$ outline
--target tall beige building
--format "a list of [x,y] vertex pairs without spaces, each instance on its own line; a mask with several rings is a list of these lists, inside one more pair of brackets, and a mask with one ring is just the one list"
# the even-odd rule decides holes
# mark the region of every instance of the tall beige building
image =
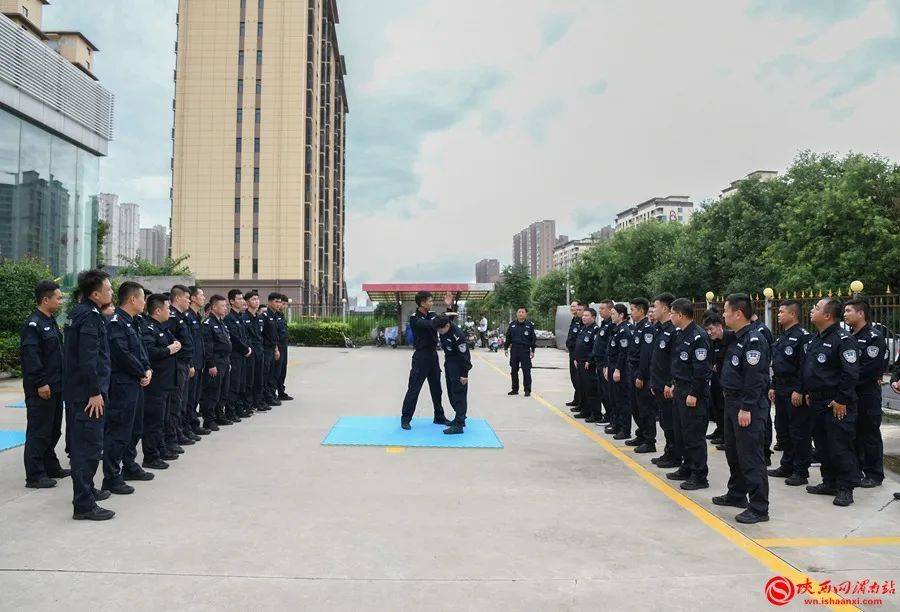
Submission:
[[542,220],[531,224],[513,236],[513,265],[527,265],[532,278],[538,278],[543,276],[553,269],[553,251],[558,242],[556,233],[554,220]]
[[189,253],[188,265],[208,291],[236,286],[243,289],[278,290],[303,303],[337,305],[344,296],[344,248],[345,118],[348,108],[343,79],[347,71],[336,38],[337,9],[335,0],[179,0],[174,123],[171,250],[173,257]]

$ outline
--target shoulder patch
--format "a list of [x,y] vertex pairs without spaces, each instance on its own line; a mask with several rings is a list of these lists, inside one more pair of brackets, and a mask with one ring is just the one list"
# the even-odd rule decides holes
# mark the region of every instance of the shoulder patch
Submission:
[[857,360],[857,351],[853,349],[849,349],[842,352],[842,356],[844,360],[851,364],[855,363]]
[[458,344],[458,349],[460,352],[465,353],[468,349],[467,344],[465,342]]
[[871,358],[876,358],[879,354],[880,350],[879,346],[871,345],[866,350],[867,355]]
[[704,361],[707,357],[707,349],[703,348],[699,348],[694,351],[695,358],[699,361]]
[[33,321],[29,321],[28,325],[32,327],[37,327],[37,323]]
[[761,356],[761,351],[755,350],[748,350],[745,356],[748,364],[752,366],[756,365],[760,362]]
[[652,343],[653,339],[653,334],[651,333],[645,333],[644,336],[644,340],[647,344]]

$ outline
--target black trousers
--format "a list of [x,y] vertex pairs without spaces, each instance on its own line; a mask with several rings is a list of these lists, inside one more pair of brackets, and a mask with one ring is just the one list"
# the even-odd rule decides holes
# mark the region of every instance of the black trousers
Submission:
[[689,385],[676,383],[674,402],[675,415],[674,426],[675,440],[683,455],[681,471],[689,476],[690,480],[701,481],[706,481],[708,476],[707,451],[707,443],[705,437],[708,426],[708,414],[709,394],[708,390],[700,394],[695,407],[688,407],[686,403],[686,397],[692,393]]
[[138,394],[135,405],[134,418],[131,437],[125,448],[122,458],[123,472],[136,472],[140,470],[140,466],[137,463],[137,446],[143,437],[144,427],[144,392],[142,388]]
[[244,357],[232,351],[230,359],[230,365],[229,382],[227,390],[226,415],[233,415],[240,409],[243,399],[244,363]]
[[253,374],[248,392],[249,397],[253,400],[251,403],[253,407],[259,407],[265,405],[263,380],[265,372],[264,368],[265,358],[263,350],[260,346],[259,351],[255,349],[251,358],[253,362]]
[[765,414],[769,406],[767,398],[757,406],[750,407],[751,421],[747,427],[739,426],[738,415],[740,406],[739,393],[726,390],[724,394],[725,405],[724,412],[724,435],[726,450],[726,457],[730,473],[727,488],[727,496],[732,499],[749,500],[749,508],[759,514],[768,514],[769,500],[769,491],[764,452],[764,438]]
[[526,393],[530,393],[532,386],[532,382],[531,371],[532,365],[530,353],[530,348],[513,345],[510,348],[510,362],[512,386],[513,391],[519,391],[519,369],[521,368],[523,376],[524,390]]
[[265,402],[273,399],[277,394],[276,386],[273,382],[273,373],[277,364],[280,365],[274,358],[274,347],[270,348],[264,348],[263,353],[263,366],[262,375],[263,395]]
[[278,362],[279,366],[278,370],[277,387],[278,394],[285,394],[285,384],[287,368],[288,354],[288,346],[287,341],[283,343],[279,344],[279,349],[281,358]]
[[605,415],[609,421],[611,418],[611,413],[609,395],[609,385],[607,380],[603,378],[602,367],[596,367],[596,375],[600,401],[601,403],[601,415]]
[[27,482],[35,482],[62,468],[55,453],[55,448],[61,436],[63,413],[63,404],[61,392],[52,392],[50,399],[45,400],[36,395],[27,394],[25,399],[27,424],[24,452],[24,462]]
[[460,377],[467,377],[467,373],[463,364],[458,363],[454,360],[445,360],[445,374],[448,397],[451,405],[455,412],[455,415],[453,420],[454,424],[464,427],[467,413],[467,396],[468,384],[463,385],[460,381]]
[[[793,473],[805,477],[809,477],[809,469],[812,458],[812,440],[814,419],[813,414],[813,409],[803,401],[799,407],[791,405],[789,414],[788,427],[792,459],[790,465]],[[776,390],[776,402],[778,398]]]
[[570,379],[574,390],[574,393],[572,403],[579,406],[581,402],[579,395],[579,389],[577,369],[574,363],[574,356],[571,350],[568,354]]
[[145,461],[160,459],[162,451],[165,447],[164,440],[164,421],[169,392],[157,391],[144,394],[144,424],[142,442],[143,456]]
[[813,395],[812,400],[813,424],[813,436],[817,449],[821,455],[821,472],[824,484],[842,490],[851,489],[859,485],[859,468],[854,440],[856,434],[857,406],[852,404],[847,406],[847,413],[843,419],[837,420],[830,405],[834,395]]
[[445,418],[444,412],[441,402],[442,393],[441,386],[441,372],[436,349],[418,349],[413,352],[411,369],[408,382],[408,388],[402,406],[401,423],[409,423],[414,415],[419,394],[423,384],[427,380],[433,404],[435,420]]
[[610,378],[610,395],[614,410],[613,424],[618,432],[626,434],[630,436],[632,429],[632,420],[630,400],[630,395],[627,380],[627,372],[620,371],[620,381],[617,382],[612,379],[613,368],[608,368],[608,375]]
[[254,406],[253,399],[253,379],[255,375],[256,362],[255,359],[255,349],[254,349],[250,356],[243,359],[243,374],[241,392],[242,401],[247,408]]
[[125,452],[132,439],[135,417],[135,411],[141,391],[140,385],[136,379],[122,379],[114,378],[110,385],[109,396],[109,402],[105,409],[103,468],[103,488],[124,484],[122,469]]
[[857,455],[860,470],[865,477],[880,483],[884,478],[883,453],[884,455],[883,442],[880,428],[882,420],[881,397],[881,389],[879,383],[871,382],[857,386],[858,408],[856,435]]
[[657,405],[657,409],[659,416],[659,422],[665,438],[665,444],[664,453],[676,461],[682,460],[682,451],[675,442],[674,425],[674,411],[673,400],[665,397],[663,387],[657,387],[652,389],[652,395]]
[[642,443],[650,445],[655,445],[656,441],[656,427],[657,415],[656,404],[651,394],[650,385],[649,380],[644,380],[642,389],[637,389],[635,382],[637,378],[637,372],[634,372],[629,378],[635,406],[636,410],[634,417],[637,427],[635,435]]
[[165,442],[168,445],[172,445],[177,444],[181,431],[181,427],[184,409],[187,403],[187,392],[189,380],[189,366],[177,363],[176,388],[169,394],[164,424]]
[[[595,368],[587,362],[578,362],[577,370],[578,378],[578,394],[581,401],[579,407],[581,412],[595,418],[599,418],[601,413],[601,406]],[[588,367],[584,368],[587,363]]]
[[724,391],[721,386],[717,375],[714,375],[710,382],[710,416],[709,420],[715,423],[715,428],[714,432],[722,433],[724,429],[725,411],[725,404]]
[[195,366],[195,375],[188,382],[186,397],[186,402],[182,418],[182,429],[184,433],[192,432],[200,427],[200,418],[198,412],[198,408],[202,386],[202,367]]
[[[794,469],[795,457],[795,450],[794,443],[791,433],[791,423],[794,411],[800,411],[802,407],[793,407],[791,400],[792,392],[799,390],[795,387],[779,386],[777,382],[774,396],[775,412],[775,418],[774,423],[776,431],[776,438],[781,445],[783,451],[780,462],[780,466],[795,473],[802,474]],[[808,466],[803,469],[808,471]]]
[[[66,413],[67,427],[70,432],[70,461],[73,492],[73,505],[75,512],[85,512],[91,510],[96,504],[93,481],[103,455],[104,423],[105,417],[102,415],[96,418],[91,417],[84,411],[89,398],[75,398],[66,401]],[[109,399],[104,395],[104,405]]]

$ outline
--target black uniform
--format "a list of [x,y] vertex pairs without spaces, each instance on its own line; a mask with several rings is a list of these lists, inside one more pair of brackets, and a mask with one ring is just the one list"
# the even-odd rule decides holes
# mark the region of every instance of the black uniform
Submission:
[[282,312],[277,312],[275,316],[276,327],[278,335],[278,346],[280,353],[280,359],[276,362],[276,390],[279,397],[284,397],[286,394],[285,384],[288,358],[288,333],[287,322]]
[[181,343],[181,349],[176,355],[176,385],[168,399],[164,425],[165,429],[165,438],[167,446],[172,446],[185,439],[182,426],[188,401],[189,370],[193,363],[194,356],[193,335],[189,322],[184,314],[177,310],[174,306],[170,306],[170,317],[166,324],[168,329],[174,338]]
[[414,414],[419,393],[423,384],[427,379],[434,409],[434,422],[441,422],[446,419],[441,402],[442,393],[440,379],[441,372],[436,349],[438,341],[438,335],[432,324],[432,320],[437,316],[433,311],[423,314],[417,309],[409,318],[409,326],[412,330],[414,350],[408,384],[408,389],[403,402],[401,416],[401,424],[409,424]]
[[676,328],[671,321],[656,324],[655,342],[650,367],[650,385],[652,394],[657,406],[659,422],[664,434],[665,440],[664,457],[675,462],[680,462],[682,458],[681,450],[675,442],[674,429],[673,400],[665,397],[664,391],[667,386],[671,387],[674,383],[671,374],[671,354]]
[[581,403],[578,393],[578,377],[573,354],[577,337],[581,330],[582,322],[580,316],[573,316],[572,320],[569,327],[566,342],[566,347],[569,354],[569,366],[570,378],[574,391],[573,399],[571,403],[576,406],[580,405]]
[[[627,354],[628,348],[631,338],[631,326],[628,321],[624,321],[610,328],[610,339],[607,354],[607,374],[610,385],[610,396],[613,407],[613,415],[612,424],[617,435],[630,437],[632,426],[632,418],[630,410],[630,393],[628,381]],[[615,381],[614,373],[617,369],[621,375],[619,381]]]
[[888,366],[888,352],[885,338],[868,322],[860,331],[853,334],[856,340],[859,358],[859,382],[855,389],[858,399],[858,410],[856,436],[857,451],[859,466],[864,477],[880,484],[884,478],[883,455],[883,442],[880,429],[882,419],[881,398],[881,380]]
[[[20,335],[21,363],[27,415],[27,423],[24,460],[27,483],[35,483],[46,477],[61,476],[62,469],[55,453],[55,448],[61,436],[63,412],[63,365],[62,336],[55,318],[47,316],[39,310],[35,310],[22,327]],[[46,385],[50,387],[51,397],[45,400],[38,395],[37,389]]]
[[84,300],[72,310],[65,333],[64,394],[67,427],[69,431],[70,453],[73,490],[73,505],[76,513],[89,512],[96,506],[93,479],[103,455],[104,415],[92,417],[85,410],[90,397],[100,395],[107,406],[110,380],[110,356],[107,336],[106,321],[95,304],[89,300]]
[[[711,372],[709,361],[709,341],[707,333],[698,325],[692,321],[684,330],[677,330],[672,351],[672,374],[675,384],[674,405],[676,418],[674,431],[677,445],[682,449],[683,457],[682,465],[679,469],[680,474],[695,482],[706,483],[708,474],[706,434],[708,421],[709,383]],[[689,395],[696,398],[696,406],[692,407],[687,406],[686,399]]]
[[[768,412],[766,413],[765,442],[765,449],[767,461],[767,466],[770,462],[770,458],[772,454],[773,428],[773,419],[770,405]],[[771,331],[763,321],[758,319],[749,323],[758,328],[758,330],[768,342],[770,347],[774,345],[775,340]],[[772,357],[770,353],[770,362]],[[769,384],[771,385],[771,380]]]
[[281,366],[281,360],[275,360],[275,350],[279,343],[278,331],[275,313],[267,309],[262,319],[263,323],[262,329],[263,361],[264,401],[268,404],[275,405],[277,397],[277,382],[275,379],[275,374]]
[[144,429],[142,441],[144,462],[159,460],[169,454],[164,435],[166,408],[170,396],[178,385],[176,355],[171,354],[168,347],[175,339],[166,325],[150,317],[143,328],[142,336],[153,373],[149,385],[144,388]]
[[122,464],[126,449],[132,441],[136,411],[142,392],[140,381],[151,368],[148,357],[132,317],[121,308],[117,308],[107,325],[111,363],[111,379],[108,404],[105,409],[104,448],[103,469],[104,478],[102,488],[107,489],[124,484]]
[[243,313],[248,333],[249,342],[253,352],[248,362],[247,387],[246,396],[252,408],[264,407],[262,378],[263,374],[263,354],[262,337],[264,318],[259,313],[253,314],[248,310]]
[[[756,326],[748,324],[736,333],[734,340],[728,345],[720,376],[725,399],[724,435],[727,460],[730,472],[726,497],[736,501],[749,501],[749,509],[759,515],[768,515],[768,484],[764,448],[765,438],[766,414],[769,410],[768,390],[769,384],[769,346],[765,337]],[[738,413],[742,410],[750,412],[751,418],[750,424],[744,428],[738,424]]]
[[[651,394],[650,383],[650,364],[655,338],[654,333],[655,329],[649,319],[645,317],[638,322],[633,322],[632,336],[628,349],[629,383],[632,399],[631,403],[632,413],[636,426],[634,443],[655,448],[656,436],[656,405]],[[642,388],[638,389],[635,382],[639,379],[643,382]]]
[[595,323],[588,325],[583,325],[577,337],[574,349],[572,354],[578,376],[578,394],[581,401],[579,406],[580,412],[576,415],[580,418],[587,417],[594,422],[599,420],[601,408],[596,377],[596,363],[593,354],[595,340],[599,332],[599,328]]
[[523,373],[524,392],[529,395],[532,387],[531,368],[531,353],[535,351],[536,345],[536,337],[533,323],[527,319],[521,323],[516,320],[510,322],[507,330],[504,348],[510,351],[510,362],[512,386],[512,391],[519,392],[519,380],[518,374],[520,366]]
[[725,404],[723,389],[721,385],[721,372],[728,348],[735,341],[735,335],[731,330],[725,329],[721,339],[710,339],[711,361],[712,374],[710,381],[710,420],[715,423],[713,440],[717,441],[724,438]]
[[[138,473],[142,471],[136,461],[137,455],[137,445],[143,438],[145,415],[145,390],[141,388],[135,405],[134,418],[131,436],[123,452],[122,459],[123,471],[125,475]],[[152,370],[144,340],[144,332],[148,319],[145,315],[139,314],[132,317],[132,324],[140,341],[143,361],[148,364],[148,368]]]
[[193,351],[193,356],[191,364],[195,371],[194,376],[189,381],[188,385],[186,409],[182,423],[182,428],[185,434],[190,433],[196,434],[201,425],[198,410],[202,385],[202,374],[205,362],[204,346],[201,325],[201,317],[190,307],[184,314],[188,326],[191,332]]
[[472,367],[471,358],[465,335],[456,324],[451,323],[450,329],[447,334],[439,335],[440,343],[445,355],[444,366],[447,389],[449,400],[456,413],[452,423],[464,428],[467,411],[467,392],[468,384],[462,384],[459,378],[468,378],[468,373]]
[[610,330],[614,327],[610,318],[605,319],[601,318],[598,324],[599,329],[596,335],[592,355],[595,366],[599,394],[599,398],[601,405],[605,411],[600,417],[599,422],[611,423],[611,415],[612,415],[608,381],[603,376],[602,372],[607,363],[607,355],[609,344],[609,338]]
[[[230,357],[232,349],[230,335],[223,321],[212,314],[203,321],[201,330],[203,337],[205,362],[203,369],[201,404],[201,412],[205,427],[217,421],[221,423],[225,422],[225,404],[229,386],[230,366]],[[217,369],[214,377],[210,372],[211,368]]]
[[775,414],[775,427],[783,452],[780,463],[783,472],[807,478],[811,457],[812,424],[813,426],[812,409],[801,399],[799,407],[792,404],[792,393],[801,393],[802,383],[802,373],[805,348],[810,339],[810,333],[798,323],[783,331],[772,346],[772,370],[773,374],[771,387],[774,391]]
[[[813,436],[817,450],[821,455],[821,471],[824,485],[829,489],[850,490],[859,484],[859,469],[854,444],[858,408],[855,388],[859,380],[857,342],[836,323],[814,335],[806,348],[803,369],[803,391],[810,399],[813,416]],[[830,405],[832,401],[846,405],[846,416],[840,420],[836,418]]]
[[241,314],[231,309],[223,320],[231,339],[231,347],[229,385],[227,390],[226,415],[227,420],[236,421],[246,409],[243,393],[244,389],[245,364],[249,360],[246,356],[249,349],[249,340],[246,327],[242,320]]

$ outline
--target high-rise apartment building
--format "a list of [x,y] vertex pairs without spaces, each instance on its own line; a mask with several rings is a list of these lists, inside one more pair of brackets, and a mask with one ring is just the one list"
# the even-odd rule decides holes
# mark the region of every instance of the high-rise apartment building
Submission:
[[500,277],[500,265],[498,259],[482,259],[476,263],[476,283],[496,283]]
[[107,232],[103,242],[104,264],[111,266],[126,266],[136,257],[140,239],[140,206],[135,203],[119,203],[119,198],[117,194],[101,193],[96,198],[98,219],[107,223]]
[[140,239],[140,206],[136,203],[122,203],[119,207],[120,222],[119,223],[119,259],[121,263],[116,265],[125,265],[129,260],[133,260],[136,257]]
[[168,253],[168,242],[167,227],[160,225],[156,225],[150,228],[140,228],[140,239],[138,253],[144,259],[155,265],[159,265],[163,263]]
[[615,222],[615,230],[619,230],[628,228],[652,220],[663,222],[676,222],[684,224],[689,223],[693,212],[693,203],[688,196],[671,195],[666,197],[655,197],[634,206],[628,208],[616,215]]
[[338,305],[344,296],[345,120],[348,108],[344,87],[345,63],[339,51],[335,26],[339,19],[335,0],[180,0],[176,49],[171,244],[173,257],[189,253],[188,265],[200,281],[210,289],[256,288],[262,293],[274,288],[303,303]]
[[539,278],[551,270],[553,266],[553,251],[557,241],[554,220],[544,220],[533,223],[513,236],[513,261],[515,265],[527,265],[532,278]]

